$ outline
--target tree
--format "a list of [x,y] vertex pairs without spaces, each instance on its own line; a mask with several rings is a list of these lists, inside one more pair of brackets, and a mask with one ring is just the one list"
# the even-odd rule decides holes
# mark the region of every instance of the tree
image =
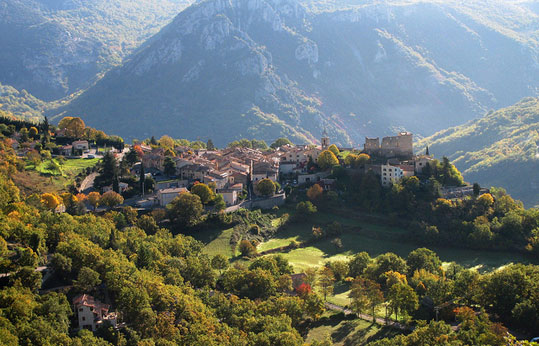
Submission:
[[317,212],[317,208],[309,201],[305,202],[299,202],[296,206],[297,217],[301,219],[304,219],[313,214]]
[[98,204],[107,206],[110,209],[118,205],[123,204],[124,200],[122,196],[116,192],[112,191],[106,191],[101,197]]
[[413,288],[406,284],[402,283],[399,283],[392,286],[389,290],[388,295],[389,305],[392,310],[395,314],[396,321],[398,318],[398,314],[400,311],[401,315],[410,314],[418,308],[418,297]]
[[94,288],[98,286],[101,282],[99,273],[90,268],[86,267],[82,267],[80,270],[76,280],[74,282],[74,287],[81,292],[90,292],[94,290]]
[[196,195],[200,197],[200,199],[203,204],[207,204],[212,201],[213,201],[214,197],[215,197],[213,192],[209,187],[209,186],[203,183],[197,183],[191,187],[191,193]]
[[103,157],[101,164],[100,175],[96,179],[96,186],[99,187],[109,186],[113,184],[113,182],[118,176],[118,167],[116,159],[111,152],[107,152]]
[[199,196],[191,193],[182,193],[171,202],[171,203],[167,205],[167,213],[172,221],[177,223],[183,226],[191,227],[195,225],[198,221],[203,211],[203,206],[201,200]]
[[324,296],[324,300],[328,301],[327,300],[327,295],[331,295],[333,293],[335,278],[333,271],[328,267],[325,266],[320,270],[319,275],[318,283]]
[[159,139],[158,143],[161,147],[166,148],[174,148],[175,145],[174,140],[170,137],[166,135],[164,135]]
[[169,156],[165,157],[165,158],[163,166],[164,166],[164,172],[167,176],[171,177],[176,175],[176,165],[173,159]]
[[47,209],[52,210],[56,209],[56,208],[60,203],[60,199],[56,196],[53,194],[49,193],[45,193],[41,195],[41,202]]
[[341,153],[340,152],[339,150],[335,144],[331,144],[327,150],[331,151],[335,156],[337,156]]
[[259,181],[256,186],[256,189],[259,194],[263,196],[271,196],[275,193],[276,187],[275,183],[270,179],[266,178]]
[[77,117],[65,117],[58,123],[58,128],[66,130],[66,136],[72,138],[81,138],[84,134],[86,126],[84,122],[81,118]]
[[89,193],[87,199],[90,205],[94,208],[94,212],[99,204],[101,197],[100,193],[94,191]]
[[315,184],[309,188],[306,193],[308,198],[313,202],[314,202],[318,201],[323,194],[323,189],[319,184]]
[[312,289],[310,285],[307,283],[302,283],[296,288],[296,292],[300,298],[305,299],[307,295],[308,295],[312,293]]
[[224,256],[220,254],[217,254],[212,258],[211,263],[212,268],[219,271],[222,276],[222,271],[227,269],[229,265],[228,259]]
[[279,138],[273,142],[270,146],[272,149],[276,149],[280,147],[288,144],[289,145],[293,145],[291,141],[289,139],[282,137],[283,138]]
[[129,166],[131,166],[135,164],[139,159],[139,155],[136,149],[134,147],[130,149],[124,157],[123,160],[127,162]]
[[27,287],[29,289],[33,292],[37,292],[37,290],[41,287],[42,279],[42,274],[34,269],[33,267],[29,267],[25,266],[20,268],[17,272],[10,276],[10,284],[13,286],[17,286],[18,281],[23,287]]
[[220,211],[222,211],[226,209],[226,202],[225,202],[223,197],[221,194],[217,194],[214,199],[214,204],[215,210]]
[[479,184],[478,183],[474,183],[473,186],[473,193],[475,197],[479,196],[480,190],[481,189]]
[[354,311],[360,314],[369,306],[369,302],[368,298],[366,294],[365,285],[365,279],[358,277],[353,281],[349,295],[349,298],[351,298],[351,306]]
[[440,274],[442,269],[441,268],[442,263],[436,253],[429,249],[425,248],[418,248],[418,249],[411,251],[408,256],[406,261],[408,268],[408,275],[411,277],[416,270],[423,269],[435,274]]
[[349,275],[352,277],[356,277],[362,275],[367,267],[372,261],[368,253],[363,251],[353,256],[350,260],[348,265],[349,267]]
[[36,139],[38,136],[38,129],[36,127],[32,126],[29,130],[29,135],[32,139]]
[[317,160],[318,165],[322,170],[326,170],[334,166],[339,164],[339,162],[337,158],[334,153],[328,150],[324,150],[319,156]]
[[212,151],[216,150],[216,148],[212,140],[210,139],[208,139],[206,146],[206,147],[208,151]]
[[257,251],[253,244],[248,240],[245,239],[241,241],[239,245],[239,250],[242,256],[249,257],[251,257],[256,254]]

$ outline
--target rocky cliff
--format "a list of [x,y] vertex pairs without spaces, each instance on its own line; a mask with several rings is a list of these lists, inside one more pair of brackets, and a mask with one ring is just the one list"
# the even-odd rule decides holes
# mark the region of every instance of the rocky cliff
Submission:
[[463,5],[456,1],[400,2],[299,2],[295,0],[205,0],[190,6],[113,71],[61,111],[65,114],[82,115],[89,124],[103,126],[128,138],[167,134],[177,137],[212,138],[220,144],[242,137],[255,137],[270,140],[283,134],[301,142],[314,140],[327,127],[333,140],[342,144],[361,143],[364,135],[383,135],[406,129],[420,135],[427,135],[479,116],[491,108],[509,105],[524,96],[536,95],[539,76],[537,14],[528,8],[530,3],[501,1],[504,17],[491,3],[475,2]]

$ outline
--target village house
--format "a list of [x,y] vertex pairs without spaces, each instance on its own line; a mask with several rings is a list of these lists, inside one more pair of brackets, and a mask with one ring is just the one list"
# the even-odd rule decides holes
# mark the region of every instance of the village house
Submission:
[[58,150],[59,155],[66,156],[71,156],[73,151],[73,149],[72,145],[63,145],[65,146],[61,146]]
[[163,149],[159,148],[155,149],[150,152],[143,155],[142,159],[142,163],[145,169],[149,169],[151,168],[162,171],[163,170],[164,160],[164,153]]
[[177,170],[178,174],[181,179],[191,181],[196,180],[202,182],[205,176],[210,172],[210,168],[204,165],[196,164],[190,164],[185,166],[184,166]]
[[81,141],[75,141],[72,143],[73,149],[77,150],[81,150],[84,151],[89,149],[89,145],[88,141],[84,140],[79,140]]
[[179,194],[187,192],[187,189],[184,187],[181,187],[177,188],[171,188],[160,190],[157,193],[157,198],[160,206],[163,207],[172,202],[175,198],[179,196]]
[[426,167],[429,162],[433,160],[432,157],[426,155],[422,155],[415,158],[414,163],[415,167],[415,171],[417,174],[421,174],[422,173],[424,168]]
[[238,190],[234,189],[219,189],[215,191],[217,192],[217,193],[222,195],[225,202],[227,206],[229,206],[236,205],[238,201],[238,194],[239,196]]
[[253,182],[256,182],[260,180],[268,178],[273,181],[277,181],[278,175],[278,170],[271,165],[270,163],[266,162],[261,162],[254,165],[253,164],[253,169],[252,176],[251,178]]
[[381,165],[381,180],[382,186],[386,187],[398,182],[404,176],[404,172],[403,171],[400,167],[391,165],[387,164],[389,165]]
[[99,301],[90,295],[84,294],[74,297],[73,303],[75,312],[78,318],[79,329],[86,329],[94,331],[103,323],[108,322],[114,327],[116,326],[117,318],[117,314],[113,312],[109,312],[110,306]]

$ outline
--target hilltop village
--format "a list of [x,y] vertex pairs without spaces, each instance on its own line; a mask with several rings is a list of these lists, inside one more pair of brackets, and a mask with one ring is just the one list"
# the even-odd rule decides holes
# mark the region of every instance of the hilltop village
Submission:
[[[333,167],[338,166],[358,174],[375,173],[383,187],[389,187],[405,177],[421,176],[433,158],[428,151],[422,155],[414,155],[413,133],[405,132],[382,138],[366,138],[362,149],[336,147],[324,131],[319,145],[295,145],[284,138],[278,139],[269,147],[261,141],[242,140],[230,143],[226,148],[216,149],[210,140],[206,143],[200,142],[176,141],[166,135],[158,140],[152,138],[126,146],[121,139],[84,126],[79,118],[66,118],[60,122],[58,127],[47,126],[46,143],[37,139],[37,128],[20,126],[18,131],[13,130],[9,138],[19,157],[32,161],[46,153],[51,160],[49,165],[53,165],[59,160],[62,164],[71,160],[112,158],[119,171],[114,168],[100,175],[96,173],[89,174],[71,188],[72,192],[87,194],[92,192],[101,194],[113,191],[123,196],[122,205],[144,209],[163,208],[181,193],[189,191],[197,184],[203,184],[211,188],[212,192],[222,200],[227,211],[233,211],[242,208],[260,208],[267,209],[284,204],[289,190],[294,187],[317,184],[326,191],[333,189],[337,181],[332,174]],[[472,186],[445,186],[441,192],[445,198],[460,198],[473,194]]]

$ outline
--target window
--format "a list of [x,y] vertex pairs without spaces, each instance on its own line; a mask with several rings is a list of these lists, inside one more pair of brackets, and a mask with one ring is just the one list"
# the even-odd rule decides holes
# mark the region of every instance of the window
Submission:
[[85,321],[85,317],[83,315],[82,317],[82,321]]
[[83,308],[79,308],[79,312],[82,312],[83,310]]

